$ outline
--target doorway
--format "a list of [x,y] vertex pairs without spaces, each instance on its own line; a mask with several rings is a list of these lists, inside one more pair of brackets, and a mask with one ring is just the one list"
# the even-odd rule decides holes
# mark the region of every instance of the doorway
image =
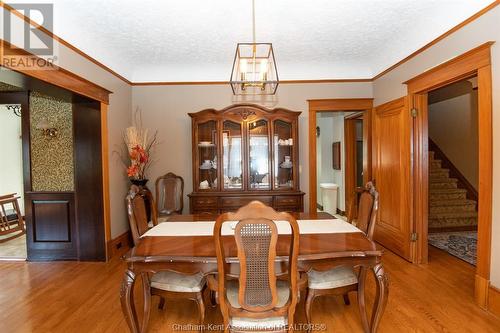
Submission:
[[414,258],[414,262],[425,263],[428,259],[428,185],[429,169],[428,152],[429,148],[428,137],[428,104],[429,92],[462,80],[477,76],[478,98],[478,156],[478,189],[477,256],[476,266],[475,287],[474,291],[476,303],[482,307],[487,307],[490,272],[491,240],[492,208],[492,178],[493,164],[492,143],[493,139],[492,120],[492,93],[491,48],[492,42],[487,42],[406,82],[408,89],[408,100],[413,116],[413,144],[412,148],[414,152],[413,165],[414,198],[413,211],[414,229],[416,233]]
[[[320,189],[318,179],[320,179],[318,169],[318,132],[317,130],[318,118],[321,118],[323,113],[343,113],[341,127],[344,128],[345,124],[345,118],[356,114],[363,117],[363,174],[363,183],[367,182],[371,176],[371,112],[373,104],[373,99],[369,98],[364,98],[360,99],[331,99],[309,100],[309,201],[309,212],[313,212],[317,211],[320,195]],[[347,172],[352,169],[344,164],[348,163],[348,154],[354,149],[344,149],[342,142],[345,142],[345,136],[343,133],[337,142],[330,141],[328,151],[332,151],[332,173],[333,171],[333,155],[336,150],[340,164],[338,166]],[[345,180],[343,180],[344,188],[341,195],[337,197],[344,202],[343,208],[345,213],[345,207],[349,207],[345,201]],[[321,137],[321,128],[319,134]],[[336,144],[334,149],[334,142]]]
[[344,122],[345,112],[341,111],[333,111],[331,112],[323,112],[317,115],[316,123],[317,133],[316,153],[317,167],[317,207],[318,211],[326,212],[332,215],[339,215],[344,216],[346,211],[345,200],[345,159],[346,143],[344,139]]
[[[428,238],[429,246],[433,246],[472,265],[476,264],[477,251],[478,197],[477,189],[478,185],[478,97],[477,76],[475,76],[428,92],[428,149],[429,153],[428,202],[429,207],[428,216]],[[431,255],[434,251],[429,253],[429,260],[433,260]]]
[[[15,189],[5,189],[5,193],[0,193],[0,209],[2,216],[7,216],[8,222],[1,225],[16,226],[12,205],[3,212],[1,203],[11,198],[1,198],[15,192],[18,204],[22,200],[19,214],[25,225],[25,233],[14,240],[25,239],[25,253],[22,257],[28,261],[63,260],[106,260],[105,225],[104,196],[103,182],[102,113],[101,103],[16,72],[2,69],[0,88],[8,87],[0,95],[0,104],[20,105],[20,115],[22,158],[22,178],[15,180],[16,184],[22,183],[22,191]],[[0,166],[1,173],[8,174],[13,172]],[[20,84],[13,88],[12,84]],[[9,123],[11,131],[13,123]],[[19,137],[19,131],[15,136]]]
[[0,140],[2,144],[0,148],[0,156],[5,157],[4,161],[0,166],[0,259],[5,260],[26,260],[27,256],[27,251],[24,202],[23,175],[23,156],[22,133],[22,106],[17,98],[18,94],[12,92],[17,87],[9,86],[10,92],[0,92]]

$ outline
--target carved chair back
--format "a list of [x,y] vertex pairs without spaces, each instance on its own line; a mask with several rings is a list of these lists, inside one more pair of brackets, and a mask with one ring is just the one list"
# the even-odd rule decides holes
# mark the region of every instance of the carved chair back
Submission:
[[142,235],[151,227],[148,220],[146,206],[148,202],[151,210],[151,215],[153,226],[158,225],[155,202],[154,201],[150,191],[142,189],[135,185],[132,185],[126,198],[126,203],[129,222],[134,244],[135,246],[139,243],[141,235]]
[[167,216],[175,213],[182,214],[183,208],[183,195],[184,183],[183,178],[170,172],[165,175],[158,178],[155,183],[156,191],[157,206],[157,210],[160,216]]
[[[214,228],[214,237],[217,254],[219,302],[226,328],[231,317],[248,318],[266,318],[284,316],[288,318],[288,323],[292,325],[296,305],[298,301],[298,270],[299,230],[297,222],[289,213],[280,213],[258,201],[253,201],[234,213],[226,213],[219,216],[216,221]],[[277,255],[278,231],[275,221],[287,221],[291,228],[290,241],[288,251],[289,260],[284,274],[278,277],[275,271],[275,260]],[[237,249],[239,270],[237,303],[240,307],[234,307],[228,299],[227,290],[228,283],[234,283],[234,275],[230,274],[231,268],[227,262],[226,253],[228,246],[227,242],[233,236]],[[289,290],[289,297],[287,302],[283,304],[278,304],[279,298],[277,286],[279,279],[284,279],[288,282]],[[224,222],[229,223],[236,223],[234,230],[234,236],[221,235]],[[283,235],[279,237],[289,237]]]
[[[373,183],[369,181],[364,188],[357,188],[353,194],[351,201],[350,210],[348,220],[350,223],[354,223],[354,207],[358,207],[356,222],[356,227],[363,231],[371,241],[373,236],[379,204],[379,195]],[[358,205],[354,204],[356,200],[358,200]]]

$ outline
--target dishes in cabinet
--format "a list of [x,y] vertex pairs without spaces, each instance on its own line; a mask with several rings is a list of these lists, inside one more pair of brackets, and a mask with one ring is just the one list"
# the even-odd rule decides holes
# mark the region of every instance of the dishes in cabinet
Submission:
[[283,139],[279,139],[278,141],[278,145],[281,146],[293,146],[293,138],[290,138],[285,140]]
[[214,168],[214,165],[213,161],[209,160],[204,160],[204,162],[200,165],[200,169],[205,170],[211,169]]
[[292,168],[292,162],[290,156],[285,156],[285,161],[280,164],[280,167],[283,168],[287,169]]
[[198,144],[199,147],[213,147],[216,145],[212,143],[213,142],[207,141],[200,141]]

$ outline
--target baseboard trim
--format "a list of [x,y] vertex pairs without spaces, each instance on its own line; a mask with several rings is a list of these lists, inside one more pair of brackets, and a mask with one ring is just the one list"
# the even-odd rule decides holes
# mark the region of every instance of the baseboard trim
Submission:
[[498,289],[492,286],[490,286],[488,292],[488,311],[497,316],[500,317],[500,289]]
[[128,230],[115,238],[110,240],[107,244],[108,254],[108,260],[116,256],[119,256],[125,254],[132,246],[131,235],[129,230]]
[[486,310],[488,307],[488,295],[490,284],[489,285],[489,280],[483,277],[476,274],[475,277],[475,300],[477,305]]
[[336,213],[337,211],[337,214],[342,216],[346,216],[345,211],[343,211],[337,208]]

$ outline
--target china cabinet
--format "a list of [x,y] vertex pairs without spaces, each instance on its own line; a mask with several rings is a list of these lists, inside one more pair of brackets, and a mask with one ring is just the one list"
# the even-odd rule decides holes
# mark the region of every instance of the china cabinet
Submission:
[[221,110],[209,109],[189,114],[192,119],[193,183],[193,192],[189,194],[191,213],[219,213],[235,210],[253,200],[258,200],[281,211],[303,211],[303,192],[299,190],[298,153],[298,117],[300,113],[280,108],[270,109],[251,104],[237,104]]

